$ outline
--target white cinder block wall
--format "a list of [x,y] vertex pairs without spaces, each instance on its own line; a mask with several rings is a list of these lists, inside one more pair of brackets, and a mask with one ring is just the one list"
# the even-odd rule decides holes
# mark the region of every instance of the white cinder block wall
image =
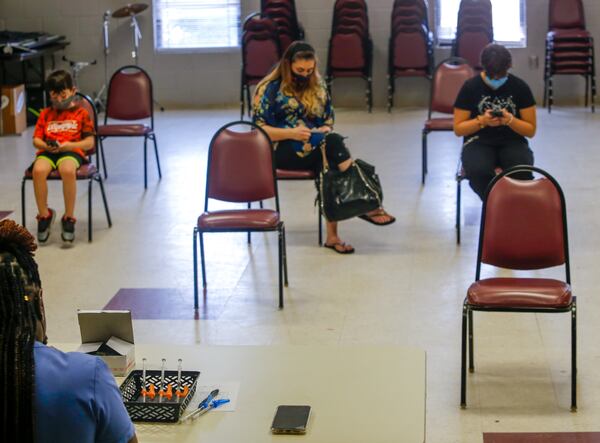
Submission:
[[[240,58],[239,50],[217,53],[155,54],[153,48],[152,8],[138,16],[143,36],[139,64],[149,71],[155,83],[155,98],[168,107],[194,107],[237,104],[239,100]],[[5,29],[28,31],[38,30],[66,35],[71,42],[65,53],[70,58],[78,60],[98,59],[98,66],[89,68],[81,74],[80,87],[85,92],[97,91],[104,79],[102,43],[102,14],[109,9],[114,11],[125,4],[125,0],[0,0],[0,22]],[[545,33],[547,28],[548,0],[527,0],[528,46],[522,49],[513,49],[514,72],[529,83],[537,97],[541,101]],[[387,87],[386,77],[388,40],[390,31],[390,16],[393,0],[368,0],[371,32],[374,43],[374,106],[385,106]],[[305,28],[307,40],[316,47],[321,60],[326,61],[327,48],[334,0],[296,0],[300,19]],[[129,21],[125,19],[111,19],[110,28],[111,53],[109,57],[109,72],[130,62],[131,36]],[[398,79],[395,106],[423,106],[427,104],[428,84],[424,79]],[[364,86],[361,80],[343,79],[334,84],[334,97],[336,106],[364,106]],[[555,80],[556,99],[559,104],[583,102],[584,79],[565,77]],[[596,41],[600,42],[600,0],[584,0],[587,24]],[[242,0],[243,17],[259,8],[259,0]],[[448,49],[436,49],[436,62],[449,54]],[[530,56],[538,56],[538,65],[529,62]],[[429,0],[432,8],[436,0]]]

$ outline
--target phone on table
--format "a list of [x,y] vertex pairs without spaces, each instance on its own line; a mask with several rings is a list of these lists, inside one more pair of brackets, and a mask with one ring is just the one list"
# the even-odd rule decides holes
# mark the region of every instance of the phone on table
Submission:
[[504,115],[502,110],[492,110],[491,113],[492,116],[495,117],[503,117],[503,115]]
[[277,408],[271,427],[271,432],[274,434],[305,434],[309,417],[311,411],[311,407],[306,405],[280,405]]

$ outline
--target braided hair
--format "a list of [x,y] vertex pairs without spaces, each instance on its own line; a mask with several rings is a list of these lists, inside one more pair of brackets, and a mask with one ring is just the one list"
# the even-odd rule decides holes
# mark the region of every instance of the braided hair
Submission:
[[16,441],[28,443],[35,440],[34,412],[35,373],[33,347],[39,322],[44,328],[44,315],[41,297],[41,284],[37,266],[33,258],[33,253],[37,247],[30,233],[12,220],[0,221],[0,441]]

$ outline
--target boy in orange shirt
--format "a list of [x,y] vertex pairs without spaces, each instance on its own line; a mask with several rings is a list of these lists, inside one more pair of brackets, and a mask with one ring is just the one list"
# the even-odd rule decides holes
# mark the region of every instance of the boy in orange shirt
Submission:
[[43,109],[37,121],[33,137],[33,146],[38,149],[32,169],[35,196],[38,209],[38,226],[37,235],[39,243],[45,243],[49,238],[51,226],[56,216],[55,210],[48,207],[47,202],[48,191],[47,184],[47,177],[55,168],[59,171],[63,184],[65,211],[62,221],[62,240],[70,244],[74,241],[75,223],[74,211],[76,196],[76,171],[80,166],[88,161],[85,152],[94,147],[94,125],[87,111],[76,100],[76,93],[71,76],[68,72],[60,70],[51,73],[46,82],[52,104],[50,107]]

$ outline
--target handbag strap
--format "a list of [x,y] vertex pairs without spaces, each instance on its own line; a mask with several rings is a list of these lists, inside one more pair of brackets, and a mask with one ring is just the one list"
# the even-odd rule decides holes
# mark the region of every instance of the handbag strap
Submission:
[[323,140],[320,145],[321,154],[322,154],[323,167],[323,171],[328,171],[329,169],[329,164],[326,156],[325,149],[325,140]]

